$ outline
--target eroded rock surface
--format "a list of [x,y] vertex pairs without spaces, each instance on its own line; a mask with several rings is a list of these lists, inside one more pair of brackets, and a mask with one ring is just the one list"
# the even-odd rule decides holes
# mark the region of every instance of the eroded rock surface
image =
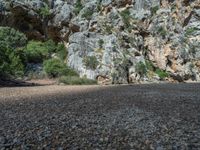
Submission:
[[[111,82],[116,83],[139,82],[139,81],[156,82],[161,80],[176,81],[200,81],[199,65],[198,64],[200,57],[200,9],[198,0],[189,1],[181,0],[175,0],[171,1],[163,0],[119,0],[115,1],[109,0],[75,0],[71,1],[55,0],[50,0],[46,2],[39,0],[18,0],[10,1],[0,0],[0,18],[1,16],[0,25],[5,26],[11,26],[16,28],[27,34],[30,39],[36,39],[43,40],[48,37],[58,41],[64,41],[66,43],[66,48],[69,52],[68,59],[68,64],[80,73],[81,76],[86,76],[92,79],[98,78],[100,76],[110,79]],[[98,64],[95,68],[89,68],[85,65],[84,61],[88,57],[95,57]],[[157,69],[169,75],[163,79],[161,73],[156,72]],[[149,71],[149,61],[153,68]],[[144,68],[141,66],[137,67],[142,61]],[[146,69],[145,73],[141,73],[141,69]],[[177,80],[177,75],[181,79]],[[46,13],[43,13],[44,8]]]

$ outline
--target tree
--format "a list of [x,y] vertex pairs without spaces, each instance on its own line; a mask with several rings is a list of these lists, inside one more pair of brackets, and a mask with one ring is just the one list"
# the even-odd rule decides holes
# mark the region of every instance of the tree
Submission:
[[5,43],[1,42],[0,45],[0,76],[1,78],[10,77],[15,77],[22,76],[24,71],[24,67],[22,63],[22,59],[21,61],[19,54],[18,56],[15,51],[11,48],[5,45]]
[[0,27],[0,76],[1,78],[10,77],[16,77],[21,76],[23,75],[24,67],[23,65],[21,56],[22,56],[20,49],[26,45],[27,40],[26,36],[22,33],[12,28],[6,27]]
[[42,22],[42,27],[44,31],[45,40],[46,39],[48,39],[48,31],[47,30],[49,18],[51,14],[49,6],[46,4],[45,5],[45,6],[40,9],[39,12]]

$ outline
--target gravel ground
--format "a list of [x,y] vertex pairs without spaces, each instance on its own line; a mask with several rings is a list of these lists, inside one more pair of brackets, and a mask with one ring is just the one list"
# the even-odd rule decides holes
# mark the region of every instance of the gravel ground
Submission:
[[0,88],[0,149],[56,149],[54,150],[70,149],[74,150],[79,149],[85,149],[89,150],[100,149],[120,149],[125,150],[134,149],[143,150],[150,149],[163,150],[167,149],[182,150],[200,150],[200,84],[157,84],[152,85],[134,85],[112,86],[51,86],[29,87],[7,88]]

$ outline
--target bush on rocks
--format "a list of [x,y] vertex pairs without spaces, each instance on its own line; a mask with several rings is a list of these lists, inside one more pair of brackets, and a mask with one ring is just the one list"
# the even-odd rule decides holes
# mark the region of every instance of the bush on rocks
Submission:
[[170,75],[167,73],[167,72],[160,69],[156,69],[155,73],[161,78],[159,79],[163,79],[162,80]]
[[56,45],[55,41],[49,40],[45,42],[37,41],[29,41],[25,49],[24,48],[24,52],[26,55],[28,63],[41,63],[45,60],[50,58],[53,53],[54,53],[60,58],[63,60],[67,57],[67,52],[64,45],[65,44],[59,43]]
[[16,48],[23,47],[26,45],[27,41],[27,37],[22,33],[12,28],[8,27],[0,27],[0,43],[5,43],[3,44],[12,48]]
[[86,56],[83,61],[84,65],[89,69],[95,70],[97,67],[99,63],[96,57],[94,56]]
[[24,67],[22,63],[22,61],[19,56],[20,55],[17,55],[15,51],[12,49],[1,43],[0,44],[0,78],[11,77],[19,77],[23,75],[24,73]]
[[57,47],[56,48],[56,54],[61,60],[65,60],[67,58],[68,52],[66,49],[66,48],[63,43],[58,43]]
[[12,28],[6,27],[0,27],[0,76],[1,78],[8,77],[21,77],[24,73],[24,66],[22,62],[23,58],[22,59],[23,54],[21,51],[21,47],[25,46],[27,41],[27,40],[26,36],[22,33]]
[[59,59],[55,58],[54,58],[44,61],[43,65],[44,69],[44,70],[48,76],[48,77],[53,78],[59,77],[64,75],[73,76],[78,76],[78,75],[75,71],[70,68],[63,62]]
[[26,55],[27,59],[28,62],[31,63],[42,63],[45,58],[46,60],[49,56],[48,46],[47,48],[45,45],[45,44],[39,41],[29,41],[24,51]]
[[92,10],[88,9],[86,9],[84,13],[83,13],[81,17],[86,19],[89,20],[92,18],[93,12]]
[[48,40],[45,42],[43,42],[43,46],[47,48],[49,53],[55,53],[57,51],[57,47],[56,43],[52,40],[50,40],[52,39]]
[[120,14],[126,27],[129,27],[130,25],[129,18],[130,20],[130,12],[127,8],[126,10],[123,10]]
[[142,62],[140,62],[136,64],[136,72],[140,74],[142,76],[146,75],[147,71],[147,69],[144,63]]
[[83,6],[81,2],[81,0],[77,0],[75,4],[75,8],[74,12],[77,16],[81,10],[82,10]]

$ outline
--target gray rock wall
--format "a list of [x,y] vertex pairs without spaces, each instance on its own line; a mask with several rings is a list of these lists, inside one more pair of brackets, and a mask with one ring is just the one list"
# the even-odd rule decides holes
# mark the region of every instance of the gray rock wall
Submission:
[[[70,1],[55,0],[45,3],[41,0],[24,1],[16,0],[12,3],[4,0],[0,0],[0,6],[4,8],[0,15],[0,25],[6,26],[8,25],[17,28],[26,33],[30,39],[45,39],[45,33],[49,37],[57,41],[64,41],[69,44],[65,49],[69,51],[68,60],[68,64],[80,73],[80,76],[87,76],[88,78],[95,79],[102,76],[107,81],[115,83],[140,82],[156,82],[162,80],[160,79],[174,82],[179,78],[183,81],[200,81],[200,75],[200,11],[199,6],[200,4],[198,0],[191,1],[175,0],[171,1],[163,0],[119,0],[115,1],[111,0],[102,0],[101,2],[96,0],[81,0],[79,5],[76,0]],[[84,60],[88,57],[95,57],[98,64],[95,69],[91,69],[86,66]],[[49,13],[47,17],[47,22],[44,27],[44,17],[40,13],[40,9],[47,5]],[[169,75],[167,78],[163,78],[156,70],[161,70]],[[151,63],[151,69],[148,67]]]

